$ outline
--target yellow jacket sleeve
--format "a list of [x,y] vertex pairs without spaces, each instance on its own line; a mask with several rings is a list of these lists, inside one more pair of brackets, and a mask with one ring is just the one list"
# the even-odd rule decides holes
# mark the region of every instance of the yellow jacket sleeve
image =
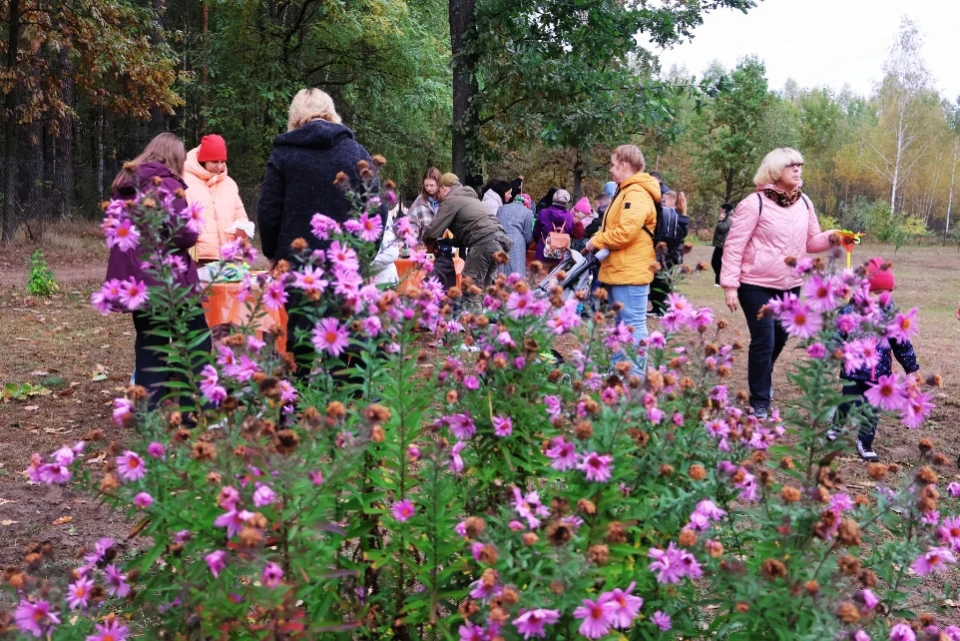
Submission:
[[655,210],[652,204],[652,199],[644,193],[631,193],[626,195],[617,215],[611,219],[605,229],[595,234],[591,240],[594,246],[598,249],[620,250],[631,245],[637,241],[641,234],[645,234],[644,227],[649,225],[652,211],[655,227]]

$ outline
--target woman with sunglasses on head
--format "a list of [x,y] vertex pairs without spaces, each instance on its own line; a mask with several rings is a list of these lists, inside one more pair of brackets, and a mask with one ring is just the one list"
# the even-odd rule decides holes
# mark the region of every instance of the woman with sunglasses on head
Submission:
[[757,189],[738,204],[724,246],[720,283],[725,292],[725,302],[732,312],[742,306],[751,336],[748,363],[748,374],[751,406],[758,417],[767,417],[772,396],[772,374],[774,365],[788,338],[785,329],[769,315],[758,318],[759,311],[772,300],[788,293],[798,294],[802,279],[784,260],[789,257],[800,259],[811,253],[823,252],[829,248],[832,231],[822,232],[812,202],[801,192],[803,159],[799,152],[790,148],[778,148],[767,154],[753,179]]

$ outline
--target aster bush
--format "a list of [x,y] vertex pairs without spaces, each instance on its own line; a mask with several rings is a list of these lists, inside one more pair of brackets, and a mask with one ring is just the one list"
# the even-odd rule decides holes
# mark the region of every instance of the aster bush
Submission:
[[[278,266],[279,278],[248,280],[239,293],[257,314],[279,304],[310,318],[313,329],[287,341],[315,350],[310,368],[278,355],[247,326],[216,344],[213,355],[195,353],[200,338],[176,333],[201,293],[182,287],[163,193],[109,205],[107,242],[143,245],[157,285],[110,283],[93,297],[100,309],[146,309],[170,332],[170,366],[180,377],[169,405],[148,411],[145,390],[134,387],[115,401],[114,421],[130,429],[124,443],[95,444],[99,435],[31,460],[27,473],[35,483],[77,483],[131,519],[128,540],[94,540],[65,573],[42,541],[28,548],[22,568],[7,568],[3,578],[17,605],[0,619],[0,630],[19,637],[123,641],[132,636],[187,639],[655,639],[960,639],[960,630],[935,626],[940,597],[916,593],[922,577],[952,564],[960,547],[960,518],[940,514],[941,491],[956,498],[960,484],[938,489],[941,455],[923,441],[916,469],[873,463],[867,470],[879,485],[864,494],[848,495],[835,463],[858,423],[874,412],[892,412],[913,428],[931,411],[931,397],[917,376],[885,378],[867,394],[871,404],[837,421],[839,371],[874,362],[879,341],[913,335],[917,317],[869,296],[861,273],[839,270],[839,251],[830,260],[795,264],[807,281],[801,293],[768,307],[808,351],[789,375],[800,394],[765,420],[754,416],[727,383],[741,346],[725,342],[725,323],[676,294],[659,328],[640,346],[609,309],[582,319],[578,297],[564,302],[560,290],[541,295],[524,279],[503,277],[485,291],[469,283],[444,293],[433,279],[400,295],[366,283],[390,190],[379,190],[377,161],[360,167],[362,185],[337,177],[356,206],[356,219],[342,225],[318,213],[311,226],[324,251],[294,242],[295,258]],[[622,348],[648,360],[645,378],[609,356]],[[248,245],[229,246],[227,259],[250,253]],[[171,224],[196,224],[194,210]],[[429,271],[427,256],[414,251],[412,259]],[[185,428],[185,412],[194,412],[196,428]],[[403,218],[397,236],[411,235]]]

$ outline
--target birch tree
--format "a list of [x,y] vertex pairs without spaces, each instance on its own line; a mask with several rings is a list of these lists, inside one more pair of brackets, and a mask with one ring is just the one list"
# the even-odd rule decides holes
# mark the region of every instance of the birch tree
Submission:
[[946,216],[945,233],[949,233],[950,229],[951,214],[956,178],[956,173],[958,161],[958,157],[960,157],[960,96],[958,96],[955,102],[947,106],[948,123],[952,134],[952,154],[951,175]]

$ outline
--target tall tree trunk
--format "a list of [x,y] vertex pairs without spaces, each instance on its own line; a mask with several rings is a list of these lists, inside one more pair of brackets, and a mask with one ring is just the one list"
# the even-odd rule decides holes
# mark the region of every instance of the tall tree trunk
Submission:
[[452,158],[453,170],[464,183],[468,174],[478,173],[478,164],[476,159],[468,155],[470,144],[475,143],[479,127],[478,115],[473,103],[480,91],[476,78],[476,56],[466,54],[466,44],[474,19],[476,0],[448,0],[450,36],[453,61],[453,119]]
[[950,186],[946,216],[945,234],[949,233],[950,227],[951,214],[955,183],[956,171],[958,159],[960,155],[960,134],[954,139],[953,153],[953,157]]
[[97,166],[97,187],[98,199],[101,203],[105,200],[104,187],[105,187],[104,178],[104,145],[105,123],[105,108],[101,105],[98,109],[98,116],[96,140]]
[[[152,0],[154,15],[154,30],[150,37],[151,43],[155,46],[160,46],[164,41],[164,36],[166,5],[166,0]],[[163,110],[157,106],[150,107],[150,116],[151,132],[155,134],[168,129],[169,128]]]
[[[4,155],[5,177],[3,209],[2,240],[11,240],[18,224],[17,217],[16,179],[17,121],[16,112],[18,88],[13,87],[5,94],[4,107],[4,134],[5,144]],[[20,0],[9,0],[7,59],[7,70],[12,72],[17,62],[20,32]]]
[[[53,186],[56,202],[55,215],[57,219],[64,219],[70,214],[73,201],[73,156],[74,120],[72,115],[67,115],[60,120],[59,127],[59,134],[55,140]],[[62,80],[63,101],[68,107],[73,108],[74,92],[74,85],[73,78],[74,68],[67,48],[63,46],[58,57],[58,63]]]
[[21,138],[17,181],[21,190],[18,206],[20,222],[27,225],[27,232],[31,240],[38,240],[42,234],[45,219],[49,217],[49,202],[44,197],[44,147],[43,143],[44,129],[42,122],[35,121],[24,127],[18,127],[17,134]]

